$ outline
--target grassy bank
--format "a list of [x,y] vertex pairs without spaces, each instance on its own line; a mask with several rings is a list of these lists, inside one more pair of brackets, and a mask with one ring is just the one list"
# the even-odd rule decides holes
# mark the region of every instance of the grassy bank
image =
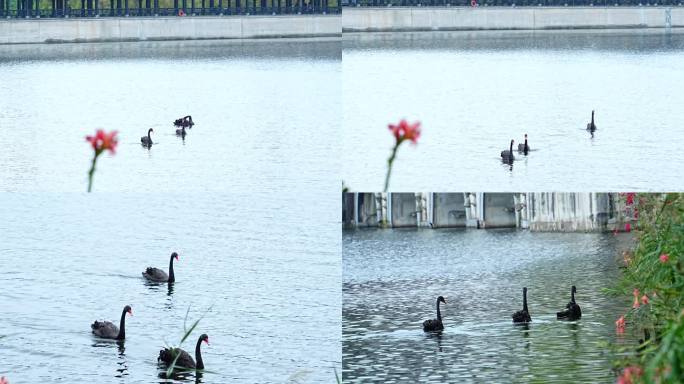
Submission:
[[617,383],[684,383],[684,257],[682,253],[684,249],[684,194],[623,194],[627,209],[633,210],[638,222],[631,228],[636,234],[636,245],[633,251],[624,255],[624,274],[616,289],[616,294],[633,295],[634,299],[632,306],[625,309],[625,315],[616,321],[617,332],[633,332],[639,336],[641,343],[636,350],[628,351],[615,363],[621,371]]

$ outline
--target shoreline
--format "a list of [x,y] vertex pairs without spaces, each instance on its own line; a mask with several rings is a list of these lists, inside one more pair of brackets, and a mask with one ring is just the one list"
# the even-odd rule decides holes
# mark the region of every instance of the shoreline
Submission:
[[604,30],[672,30],[684,27],[684,7],[667,7],[663,6],[641,7],[575,7],[385,7],[344,7],[342,15],[342,33],[407,32],[445,31],[513,31]]
[[100,18],[74,19],[16,19],[0,20],[0,45],[84,43],[186,41],[218,40],[237,41],[268,41],[290,39],[331,38],[341,38],[341,15],[300,15],[290,16],[276,15],[274,16],[244,16],[190,17],[186,18],[170,17]]

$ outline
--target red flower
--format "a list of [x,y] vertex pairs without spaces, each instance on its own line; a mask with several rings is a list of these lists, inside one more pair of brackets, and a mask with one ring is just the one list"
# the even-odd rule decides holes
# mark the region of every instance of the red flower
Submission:
[[634,211],[634,218],[637,219],[638,219],[639,215],[639,213],[638,209],[635,208]]
[[640,305],[639,300],[639,290],[635,288],[633,292],[634,298],[633,309],[635,309],[639,308]]
[[641,300],[642,304],[646,305],[649,304],[649,300],[647,296],[648,295],[643,295],[641,298]]
[[625,368],[622,375],[617,379],[617,384],[633,384],[635,379],[640,377],[643,373],[642,369],[637,366],[631,366]]
[[669,260],[669,255],[667,254],[661,254],[659,258],[660,262],[663,263],[667,263]]
[[1,377],[0,378],[0,384],[9,384],[9,381],[3,376]]
[[94,150],[99,153],[105,150],[109,150],[113,155],[115,152],[118,141],[116,137],[118,131],[113,131],[109,133],[105,133],[103,129],[98,129],[95,136],[86,136],[86,141],[90,142]]
[[625,230],[626,232],[630,232],[631,230],[631,225],[630,223],[626,223],[625,226]]
[[633,193],[626,193],[626,204],[628,205],[632,205],[634,203],[634,199],[635,193],[631,192]]
[[388,126],[389,130],[391,131],[395,138],[397,145],[405,140],[411,140],[413,144],[416,144],[421,132],[420,127],[421,122],[417,122],[410,124],[403,118],[398,125],[390,124]]
[[624,333],[625,323],[624,315],[623,315],[615,322],[616,326],[616,331],[619,333]]

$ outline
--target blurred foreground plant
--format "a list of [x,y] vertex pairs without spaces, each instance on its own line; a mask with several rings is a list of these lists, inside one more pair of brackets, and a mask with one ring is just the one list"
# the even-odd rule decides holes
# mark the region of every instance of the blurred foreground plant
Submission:
[[[210,311],[212,307],[211,307],[204,312],[200,318],[193,322],[189,329],[187,326],[188,315],[189,316],[190,307],[188,307],[183,324],[184,334],[179,343],[177,347],[169,346],[167,343],[167,348],[173,352],[180,349],[182,344],[192,333],[204,316]],[[182,355],[179,353],[174,353],[175,357],[171,364],[170,363],[165,373],[167,378],[172,377],[174,372],[183,371],[196,371],[204,373],[214,373],[203,369],[193,369],[176,365],[178,358]]]
[[388,166],[384,188],[384,192],[388,191],[390,177],[391,175],[393,163],[395,159],[398,148],[404,141],[409,140],[415,145],[420,135],[421,131],[420,127],[421,123],[417,122],[410,124],[403,118],[397,125],[389,124],[388,127],[394,136],[395,138],[395,143],[388,161]]
[[115,154],[116,148],[118,141],[116,137],[118,131],[113,131],[109,133],[103,132],[105,131],[99,128],[94,136],[86,136],[86,140],[90,143],[94,151],[94,154],[91,167],[88,173],[89,177],[88,192],[91,192],[94,173],[97,159],[105,150],[109,150],[113,154]]
[[617,383],[684,383],[684,255],[684,194],[678,193],[668,194],[624,194],[627,207],[633,208],[638,221],[635,230],[637,244],[613,293],[626,295],[631,291],[633,298],[632,306],[616,323],[617,333],[623,333],[626,325],[642,338],[636,352],[630,354],[616,363],[623,369]]

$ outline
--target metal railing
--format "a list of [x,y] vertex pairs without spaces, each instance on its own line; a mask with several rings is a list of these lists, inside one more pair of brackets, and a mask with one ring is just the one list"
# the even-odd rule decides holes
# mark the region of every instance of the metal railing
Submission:
[[[684,0],[573,0],[477,0],[477,6],[482,7],[494,6],[519,7],[557,7],[590,6],[600,7],[639,6],[643,7],[656,6],[683,6]],[[471,0],[342,0],[342,6],[349,7],[378,7],[401,6],[425,7],[436,6],[443,7],[447,6],[462,7],[472,7]]]
[[[189,17],[196,16],[245,15],[274,15],[337,14],[341,13],[340,3],[335,0],[47,0],[0,0],[0,18],[61,18],[110,17],[144,17],[167,16]],[[160,1],[173,4],[173,7],[160,7]]]

